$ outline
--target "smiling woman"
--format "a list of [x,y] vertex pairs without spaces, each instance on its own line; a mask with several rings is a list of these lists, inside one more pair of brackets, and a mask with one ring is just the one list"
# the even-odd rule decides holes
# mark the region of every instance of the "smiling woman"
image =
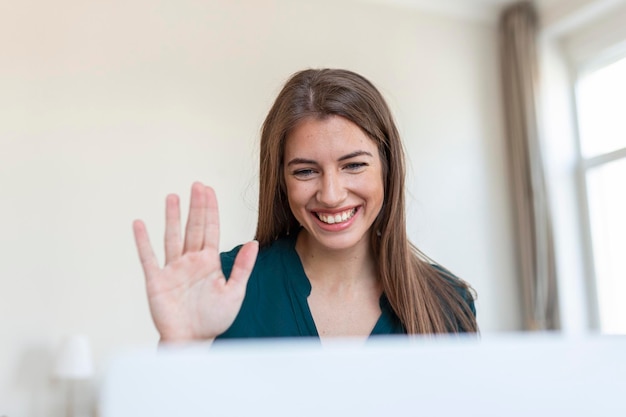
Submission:
[[264,123],[261,137],[259,215],[255,242],[250,242],[227,253],[218,254],[219,228],[214,190],[199,183],[192,187],[191,205],[184,240],[181,236],[179,200],[175,195],[168,196],[166,208],[166,264],[159,268],[142,221],[134,222],[135,237],[146,279],[149,302],[153,319],[163,341],[213,340],[217,338],[313,336],[324,339],[334,336],[367,337],[371,335],[407,333],[422,334],[477,332],[473,299],[469,286],[424,256],[407,240],[404,201],[404,158],[401,141],[389,109],[379,92],[368,80],[350,70],[304,70],[292,76],[278,96]]
[[381,162],[375,145],[357,125],[340,116],[331,116],[323,119],[311,118],[305,119],[290,132],[286,139],[284,155],[285,167],[284,175],[286,192],[291,212],[302,226],[302,242],[306,242],[310,251],[340,250],[358,252],[360,257],[369,252],[369,234],[373,223],[381,210],[384,192]]

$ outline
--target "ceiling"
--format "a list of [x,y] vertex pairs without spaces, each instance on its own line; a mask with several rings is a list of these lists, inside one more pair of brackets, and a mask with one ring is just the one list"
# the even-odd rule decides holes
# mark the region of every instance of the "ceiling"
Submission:
[[411,9],[422,10],[465,18],[475,19],[480,20],[495,21],[500,10],[506,5],[514,2],[517,0],[357,0],[355,1],[381,4],[383,5],[401,7]]
[[[467,18],[490,21],[495,21],[503,8],[520,0],[356,0],[358,1],[382,4],[415,9],[426,10]],[[540,14],[552,23],[552,21],[578,10],[586,8],[596,8],[604,3],[615,3],[623,1],[621,0],[533,0]]]

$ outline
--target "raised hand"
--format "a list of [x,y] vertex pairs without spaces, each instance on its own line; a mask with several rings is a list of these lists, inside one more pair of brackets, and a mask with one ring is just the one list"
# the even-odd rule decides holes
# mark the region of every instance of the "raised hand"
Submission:
[[192,185],[190,206],[184,241],[181,236],[180,205],[178,195],[168,195],[166,201],[165,266],[160,267],[151,245],[145,225],[140,219],[133,223],[135,240],[145,277],[151,315],[163,342],[179,342],[203,340],[210,340],[227,330],[233,322],[242,305],[247,283],[258,253],[258,242],[249,242],[242,247],[236,258],[228,282],[223,274],[219,253],[219,224],[217,200],[213,189],[197,182]]

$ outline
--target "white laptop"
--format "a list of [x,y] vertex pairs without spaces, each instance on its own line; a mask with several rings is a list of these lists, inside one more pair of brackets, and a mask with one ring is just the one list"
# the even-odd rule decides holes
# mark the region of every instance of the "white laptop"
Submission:
[[395,338],[383,338],[363,344],[346,340],[322,346],[317,342],[301,340],[263,341],[227,343],[209,348],[200,346],[184,349],[120,354],[113,359],[106,371],[100,394],[100,417],[246,416],[301,417],[367,416],[491,416],[506,417],[529,416],[573,417],[580,416],[626,416],[626,337],[593,336],[570,338],[554,335],[507,334],[479,338],[440,338],[435,340]]

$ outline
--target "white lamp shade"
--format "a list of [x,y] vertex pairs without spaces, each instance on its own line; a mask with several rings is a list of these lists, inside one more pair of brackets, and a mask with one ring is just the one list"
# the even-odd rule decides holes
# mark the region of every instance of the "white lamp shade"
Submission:
[[67,338],[63,343],[57,357],[55,370],[55,374],[58,378],[65,379],[89,379],[94,373],[94,369],[93,362],[89,340],[85,335],[74,335]]

